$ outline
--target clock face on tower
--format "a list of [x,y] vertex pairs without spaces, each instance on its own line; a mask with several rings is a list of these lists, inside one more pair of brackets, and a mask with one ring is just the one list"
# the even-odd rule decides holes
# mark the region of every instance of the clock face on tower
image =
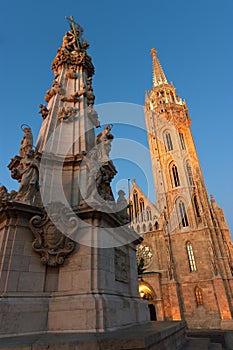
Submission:
[[147,268],[151,265],[153,255],[150,247],[144,244],[141,244],[137,246],[136,256],[137,260],[138,265],[143,257],[144,266],[142,267]]

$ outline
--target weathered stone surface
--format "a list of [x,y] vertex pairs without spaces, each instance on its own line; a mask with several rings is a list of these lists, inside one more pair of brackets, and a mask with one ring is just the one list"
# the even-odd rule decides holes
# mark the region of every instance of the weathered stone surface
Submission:
[[[1,339],[0,348],[5,349],[14,350],[18,349],[25,350],[43,350],[47,349],[56,350],[117,350],[162,350],[166,349],[173,350],[177,350],[184,343],[185,331],[185,322],[155,322],[145,325],[140,325],[126,328],[115,331],[102,333],[96,333],[70,334],[64,333],[29,335],[26,337],[12,337],[7,339]],[[30,349],[28,344],[30,344]]]

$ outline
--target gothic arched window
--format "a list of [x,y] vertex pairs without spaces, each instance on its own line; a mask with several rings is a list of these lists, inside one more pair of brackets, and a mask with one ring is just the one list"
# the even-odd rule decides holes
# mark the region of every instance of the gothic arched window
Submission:
[[194,204],[194,205],[197,217],[200,217],[200,212],[198,203],[197,198],[197,197],[195,194],[193,198]]
[[140,197],[139,203],[140,213],[141,221],[144,221],[144,200],[141,198]]
[[195,272],[197,270],[196,266],[195,259],[193,251],[193,248],[191,242],[187,242],[186,245],[186,247],[188,258],[190,270],[190,272]]
[[191,165],[190,165],[188,161],[186,163],[186,167],[188,179],[189,185],[193,186],[194,184],[193,176],[192,171]]
[[129,209],[130,221],[133,221],[134,217],[133,219],[133,204],[131,200],[130,202]]
[[168,151],[173,150],[173,146],[171,136],[169,132],[167,132],[169,131],[165,132],[165,134],[166,148]]
[[138,195],[136,191],[135,190],[133,194],[134,214],[136,221],[138,217],[139,208],[138,203]]
[[181,146],[181,148],[185,150],[186,148],[185,144],[184,137],[183,133],[180,132],[179,134]]
[[152,216],[150,207],[147,207],[146,212],[147,221],[151,221],[152,220]]
[[180,182],[177,168],[175,164],[172,165],[172,169],[173,183],[174,187],[176,187],[180,186]]
[[198,305],[203,305],[203,298],[201,289],[197,286],[196,285],[194,292],[195,290],[195,296],[197,304]]
[[184,202],[183,201],[179,201],[178,205],[179,209],[179,217],[181,221],[183,227],[185,227],[189,226],[187,215]]
[[159,225],[157,220],[154,225],[156,231],[157,230],[159,229]]

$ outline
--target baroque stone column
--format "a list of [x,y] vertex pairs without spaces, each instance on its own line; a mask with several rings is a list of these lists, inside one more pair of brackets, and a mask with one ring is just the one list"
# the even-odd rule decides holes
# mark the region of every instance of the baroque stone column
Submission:
[[21,183],[18,192],[9,194],[3,185],[0,189],[0,255],[1,260],[0,273],[1,300],[0,307],[1,326],[0,334],[7,335],[36,333],[52,331],[59,332],[103,332],[148,322],[149,318],[147,302],[140,299],[138,292],[136,258],[135,247],[141,240],[137,234],[128,228],[127,202],[121,191],[117,202],[115,202],[110,183],[117,172],[110,158],[111,144],[113,137],[111,133],[112,125],[107,125],[95,136],[94,128],[100,126],[98,116],[93,107],[95,98],[92,87],[92,79],[94,68],[90,57],[86,51],[89,45],[82,37],[83,29],[69,17],[70,29],[65,35],[52,65],[54,80],[51,87],[46,91],[45,100],[48,105],[40,104],[40,111],[43,121],[37,140],[35,149],[33,149],[33,139],[30,127],[23,128],[24,134],[19,154],[12,159],[9,165],[12,177]]

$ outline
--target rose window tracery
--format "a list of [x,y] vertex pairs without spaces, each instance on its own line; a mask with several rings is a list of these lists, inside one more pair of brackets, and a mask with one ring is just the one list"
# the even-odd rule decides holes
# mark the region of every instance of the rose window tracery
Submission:
[[150,247],[146,245],[142,244],[141,244],[137,246],[136,256],[138,265],[141,261],[142,258],[143,260],[143,267],[145,268],[149,267],[152,261],[152,257],[153,257],[152,251]]

